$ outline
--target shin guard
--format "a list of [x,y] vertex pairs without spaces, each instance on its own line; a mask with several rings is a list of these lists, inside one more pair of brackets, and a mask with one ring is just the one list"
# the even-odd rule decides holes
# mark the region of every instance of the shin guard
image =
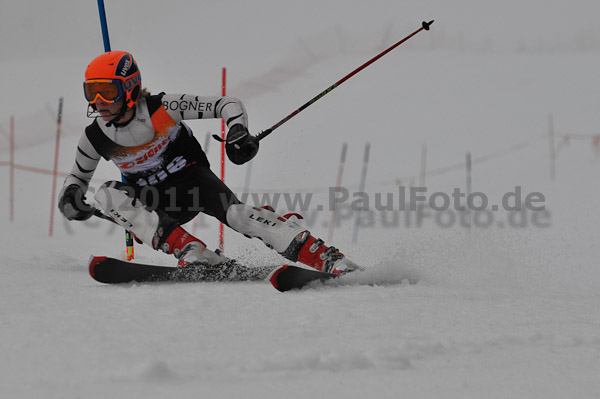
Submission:
[[[95,195],[95,199],[100,208],[107,214],[113,218],[117,224],[130,231],[140,240],[156,249],[164,250],[165,240],[177,226],[177,222],[165,213],[159,210],[150,210],[138,199],[134,195],[133,190],[125,184],[117,181],[108,181],[100,187]],[[170,253],[169,249],[166,252]]]
[[243,204],[234,204],[229,207],[226,215],[229,226],[235,230],[249,237],[255,237],[261,239],[268,247],[272,248],[282,255],[297,236],[308,229],[293,221],[287,219],[268,209],[253,207]]

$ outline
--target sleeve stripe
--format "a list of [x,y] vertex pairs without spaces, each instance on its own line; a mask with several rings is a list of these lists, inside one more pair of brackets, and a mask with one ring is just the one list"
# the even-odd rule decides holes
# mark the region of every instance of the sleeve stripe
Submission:
[[226,124],[229,126],[232,121],[244,115],[243,114],[242,112],[241,114],[234,116],[230,118],[226,121]]
[[214,107],[214,116],[216,119],[217,115],[217,110],[222,100],[222,97],[221,99],[217,100]]
[[89,173],[93,173],[95,169],[87,170],[81,167],[81,166],[77,160],[75,162],[78,168],[81,172],[85,174]]
[[[236,104],[237,103],[233,101],[229,101],[231,102],[228,102],[222,105],[220,112],[219,110],[220,115],[222,113],[224,108],[228,105],[232,104]],[[216,108],[218,108],[217,106]]]
[[81,181],[84,186],[88,186],[89,182],[85,181],[87,180],[82,179],[79,177],[71,173],[67,176],[70,177],[72,177],[80,181]]
[[99,158],[94,158],[89,155],[82,150],[81,147],[78,146],[77,149],[80,153],[86,157],[95,161],[99,161]]

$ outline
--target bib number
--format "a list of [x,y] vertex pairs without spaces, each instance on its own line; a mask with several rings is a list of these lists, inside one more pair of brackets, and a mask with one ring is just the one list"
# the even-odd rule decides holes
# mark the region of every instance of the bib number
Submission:
[[158,184],[166,179],[170,175],[175,173],[182,169],[187,165],[187,161],[182,156],[178,156],[171,161],[166,167],[158,172],[151,175],[146,178],[139,178],[136,183],[137,185],[142,186],[154,185]]

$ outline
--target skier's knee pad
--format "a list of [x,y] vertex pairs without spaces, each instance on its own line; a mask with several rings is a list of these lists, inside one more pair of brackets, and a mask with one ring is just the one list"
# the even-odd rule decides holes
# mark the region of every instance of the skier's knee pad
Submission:
[[226,216],[229,226],[235,230],[247,236],[259,238],[268,246],[280,253],[283,253],[300,233],[306,231],[307,229],[295,222],[288,220],[269,210],[250,206],[243,204],[234,204],[228,208]]
[[133,189],[125,184],[117,181],[108,181],[99,188],[95,195],[95,199],[98,205],[121,226],[130,231],[145,243],[156,249],[161,245],[168,233],[176,227],[176,221],[159,210],[149,210],[140,200],[136,198]]

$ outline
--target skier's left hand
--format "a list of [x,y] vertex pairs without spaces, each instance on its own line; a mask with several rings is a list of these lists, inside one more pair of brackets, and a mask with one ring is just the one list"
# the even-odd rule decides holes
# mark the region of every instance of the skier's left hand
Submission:
[[255,136],[250,135],[247,129],[242,124],[234,124],[229,130],[226,142],[226,150],[228,157],[234,164],[241,165],[253,159],[257,153],[259,148],[259,142]]

